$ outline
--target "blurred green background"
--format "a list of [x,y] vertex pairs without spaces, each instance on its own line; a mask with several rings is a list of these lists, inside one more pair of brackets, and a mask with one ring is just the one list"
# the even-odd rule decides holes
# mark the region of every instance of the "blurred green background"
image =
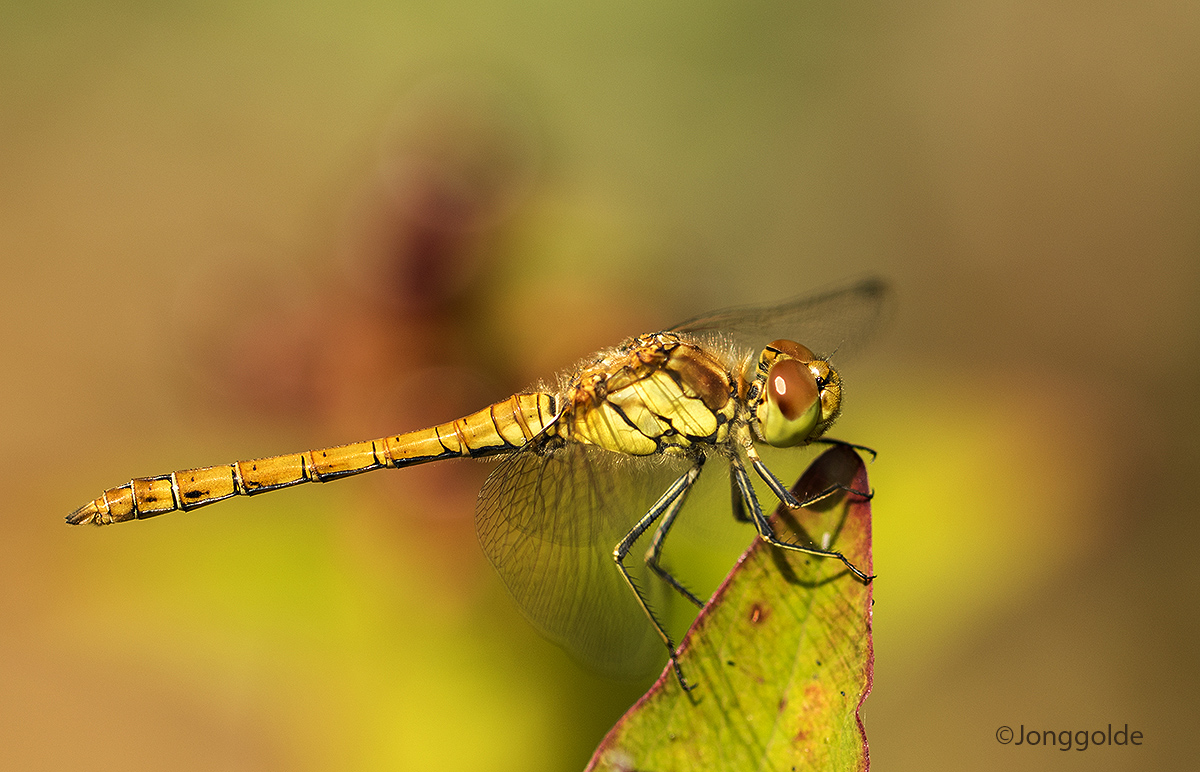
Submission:
[[[898,314],[869,350],[844,364],[848,403],[837,435],[875,447],[875,688],[864,713],[877,769],[1010,769],[1015,761],[1073,769],[1182,769],[1197,720],[1200,522],[1194,501],[1200,320],[1200,5],[1150,3],[611,3],[589,7],[537,2],[341,3],[6,3],[0,10],[0,663],[0,767],[7,769],[577,769],[646,683],[610,683],[582,671],[522,620],[475,543],[472,502],[488,467],[468,462],[373,475],[100,531],[66,528],[62,516],[108,487],[137,476],[390,434],[458,416],[560,370],[594,349],[721,305],[781,299],[871,273],[895,281]],[[1144,746],[1064,752],[997,744],[997,727],[1087,730],[1113,724],[1143,731]],[[734,555],[751,540],[744,529],[726,546]]]

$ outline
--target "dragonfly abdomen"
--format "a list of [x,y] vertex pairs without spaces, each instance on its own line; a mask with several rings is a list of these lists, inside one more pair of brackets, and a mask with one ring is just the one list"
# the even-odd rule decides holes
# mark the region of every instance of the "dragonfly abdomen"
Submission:
[[427,429],[386,438],[377,442],[386,443],[387,467],[401,467],[451,457],[483,457],[517,449],[541,432],[555,417],[555,398],[547,393],[539,392],[516,395],[462,418]]
[[100,525],[152,517],[174,511],[193,509],[239,495],[253,495],[306,482],[323,482],[378,469],[403,467],[451,457],[480,457],[515,450],[544,429],[554,419],[555,398],[547,393],[518,394],[460,419],[423,430],[341,446],[174,472],[154,477],[138,478],[105,491],[101,496],[67,516],[67,523]]

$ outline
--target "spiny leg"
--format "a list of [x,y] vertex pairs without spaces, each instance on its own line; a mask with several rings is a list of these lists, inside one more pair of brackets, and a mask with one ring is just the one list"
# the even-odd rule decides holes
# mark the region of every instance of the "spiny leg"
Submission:
[[857,444],[838,439],[821,437],[812,442],[826,445],[847,447],[854,450],[869,453],[872,461],[876,459],[878,454],[875,450],[867,446]]
[[747,514],[745,504],[735,477],[731,475],[730,479],[731,493],[732,513],[736,522],[748,523],[752,522],[751,517]]
[[[834,558],[843,563],[850,572],[864,584],[868,584],[875,578],[864,573],[839,552],[801,545],[779,539],[775,534],[762,510],[751,481],[739,457],[735,456],[731,459],[731,471],[761,538],[769,544],[784,549],[823,557]],[[830,493],[822,493],[821,498]]]
[[[660,524],[655,533],[650,547],[645,554],[645,563],[652,571],[678,592],[699,608],[703,607],[704,603],[672,575],[659,562],[664,541],[685,501],[688,492],[686,488],[670,505],[664,515]],[[697,469],[701,468],[705,460],[704,456],[699,456],[697,460]]]
[[647,601],[624,565],[623,561],[638,538],[648,530],[653,523],[675,504],[676,500],[680,500],[697,479],[703,462],[698,460],[695,465],[677,479],[642,518],[616,546],[613,551],[613,558],[622,576],[635,595],[638,602],[668,649],[671,663],[678,681],[685,692],[695,688],[688,685],[675,656],[675,644],[650,607]]
[[[817,502],[840,491],[848,492],[869,500],[873,497],[873,492],[864,492],[839,483],[833,484],[819,492],[810,495],[802,500],[798,499],[788,488],[763,462],[752,444],[746,444],[745,449],[757,474],[763,479],[777,497],[788,507],[792,509],[797,509]],[[735,518],[739,515],[735,507]]]

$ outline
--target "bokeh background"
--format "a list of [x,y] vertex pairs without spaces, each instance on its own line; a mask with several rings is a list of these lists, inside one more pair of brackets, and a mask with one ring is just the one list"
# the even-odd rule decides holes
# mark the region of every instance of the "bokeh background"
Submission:
[[[67,529],[61,517],[107,487],[137,476],[390,434],[454,417],[546,377],[600,346],[722,305],[780,299],[868,274],[888,276],[898,291],[894,322],[845,368],[849,397],[839,436],[875,446],[876,685],[865,712],[876,769],[1171,769],[1194,757],[1200,581],[1195,493],[1200,251],[1200,7],[1193,2],[637,3],[478,2],[5,3],[0,15],[0,768],[39,769],[577,769],[646,683],[612,683],[582,671],[523,622],[474,542],[473,500],[488,467],[469,462],[366,476],[106,530]],[[999,745],[997,727],[1091,730],[1113,724],[1143,731],[1144,746],[1070,751]]]

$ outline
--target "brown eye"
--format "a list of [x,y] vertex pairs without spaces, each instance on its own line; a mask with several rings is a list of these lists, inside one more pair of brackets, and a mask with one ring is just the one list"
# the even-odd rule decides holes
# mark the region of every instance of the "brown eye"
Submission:
[[814,377],[806,365],[794,359],[779,360],[771,367],[768,377],[768,398],[777,405],[782,416],[789,421],[794,421],[810,410],[813,404],[819,400],[819,391]]
[[817,358],[811,350],[801,344],[785,339],[781,339],[771,343],[769,347],[779,351],[787,356],[805,363],[811,362]]
[[765,397],[755,411],[764,439],[774,447],[792,447],[807,442],[818,423],[821,415],[820,393],[815,379],[807,365],[794,359],[779,359],[771,366],[767,376]]

